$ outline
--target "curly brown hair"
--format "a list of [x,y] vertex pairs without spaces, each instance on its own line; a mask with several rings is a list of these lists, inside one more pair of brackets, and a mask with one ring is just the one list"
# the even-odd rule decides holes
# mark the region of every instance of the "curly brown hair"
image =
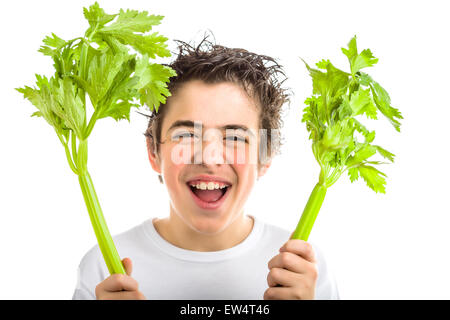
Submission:
[[[259,129],[266,129],[268,139],[261,139],[258,160],[259,165],[263,164],[279,152],[282,144],[280,131],[283,121],[281,117],[282,107],[286,102],[290,103],[288,90],[281,86],[287,78],[280,65],[272,57],[256,54],[240,48],[230,48],[215,44],[207,40],[207,36],[195,47],[180,40],[175,40],[178,44],[179,52],[175,61],[170,64],[163,64],[175,70],[177,75],[171,78],[168,84],[168,88],[172,96],[176,94],[177,90],[185,83],[192,80],[200,80],[209,84],[224,82],[229,82],[239,85],[251,97],[256,101],[260,108],[259,123]],[[150,141],[149,145],[155,153],[159,153],[161,141],[161,131],[166,108],[163,103],[159,108],[158,112],[154,111],[149,115],[140,113],[149,118],[148,127],[144,134]],[[281,75],[285,78],[280,82],[276,75]],[[168,98],[166,104],[170,102]]]

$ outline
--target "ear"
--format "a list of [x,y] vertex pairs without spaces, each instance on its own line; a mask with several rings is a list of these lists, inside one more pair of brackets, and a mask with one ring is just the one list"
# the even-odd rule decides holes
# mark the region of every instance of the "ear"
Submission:
[[265,175],[271,165],[272,161],[272,159],[268,160],[265,164],[261,164],[259,167],[258,172],[258,179],[264,175]]
[[155,152],[155,148],[156,148],[153,143],[153,138],[149,137],[146,137],[146,140],[148,155],[150,163],[154,171],[155,171],[160,174],[161,172],[161,167],[160,158],[157,153],[156,155]]

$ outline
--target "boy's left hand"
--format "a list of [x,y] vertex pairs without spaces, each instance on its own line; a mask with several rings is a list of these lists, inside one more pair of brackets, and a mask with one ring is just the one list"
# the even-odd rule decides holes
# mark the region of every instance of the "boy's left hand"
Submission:
[[314,299],[316,282],[318,274],[314,251],[311,245],[306,241],[294,239],[289,239],[280,249],[280,253],[271,259],[268,264],[269,272],[267,279],[269,287],[264,294],[264,300],[273,300]]

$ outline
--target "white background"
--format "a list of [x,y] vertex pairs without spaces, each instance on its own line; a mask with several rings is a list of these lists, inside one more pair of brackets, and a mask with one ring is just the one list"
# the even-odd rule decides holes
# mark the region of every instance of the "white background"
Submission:
[[[268,222],[290,230],[295,227],[312,188],[317,181],[319,168],[313,157],[304,123],[300,122],[304,99],[311,94],[311,80],[299,56],[311,64],[328,57],[337,67],[347,70],[348,62],[340,50],[356,33],[359,50],[370,48],[380,63],[366,71],[390,92],[393,104],[404,116],[400,135],[383,119],[367,126],[377,129],[376,142],[396,154],[396,163],[379,168],[388,175],[386,195],[375,194],[360,180],[351,184],[346,174],[329,190],[309,240],[322,248],[334,272],[343,299],[449,299],[450,275],[450,223],[448,155],[449,137],[447,126],[450,117],[449,92],[449,21],[445,1],[218,1],[104,1],[100,3],[107,13],[116,13],[121,8],[144,10],[165,16],[162,24],[154,29],[169,38],[197,42],[209,28],[218,43],[230,47],[239,47],[278,58],[290,79],[285,84],[294,91],[291,107],[286,109],[283,133],[286,143],[267,174],[258,181],[245,210]],[[61,145],[51,127],[41,118],[29,117],[36,109],[13,88],[34,84],[34,73],[53,75],[52,59],[37,52],[44,37],[52,32],[65,39],[82,36],[88,25],[82,14],[82,7],[91,5],[93,1],[7,1],[0,11],[1,34],[0,197],[0,249],[1,299],[70,299],[76,282],[76,271],[80,259],[96,242],[76,176],[70,171]],[[165,187],[160,184],[148,161],[143,133],[146,127],[146,119],[133,111],[130,123],[104,119],[98,122],[89,141],[89,166],[111,233],[120,233],[154,216],[163,217],[168,214],[169,200]]]

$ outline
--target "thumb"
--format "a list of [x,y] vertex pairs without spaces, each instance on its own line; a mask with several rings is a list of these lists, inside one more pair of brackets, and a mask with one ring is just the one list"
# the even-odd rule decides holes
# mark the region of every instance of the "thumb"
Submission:
[[132,262],[130,258],[124,258],[122,261],[122,263],[125,269],[127,275],[130,276],[132,272]]

